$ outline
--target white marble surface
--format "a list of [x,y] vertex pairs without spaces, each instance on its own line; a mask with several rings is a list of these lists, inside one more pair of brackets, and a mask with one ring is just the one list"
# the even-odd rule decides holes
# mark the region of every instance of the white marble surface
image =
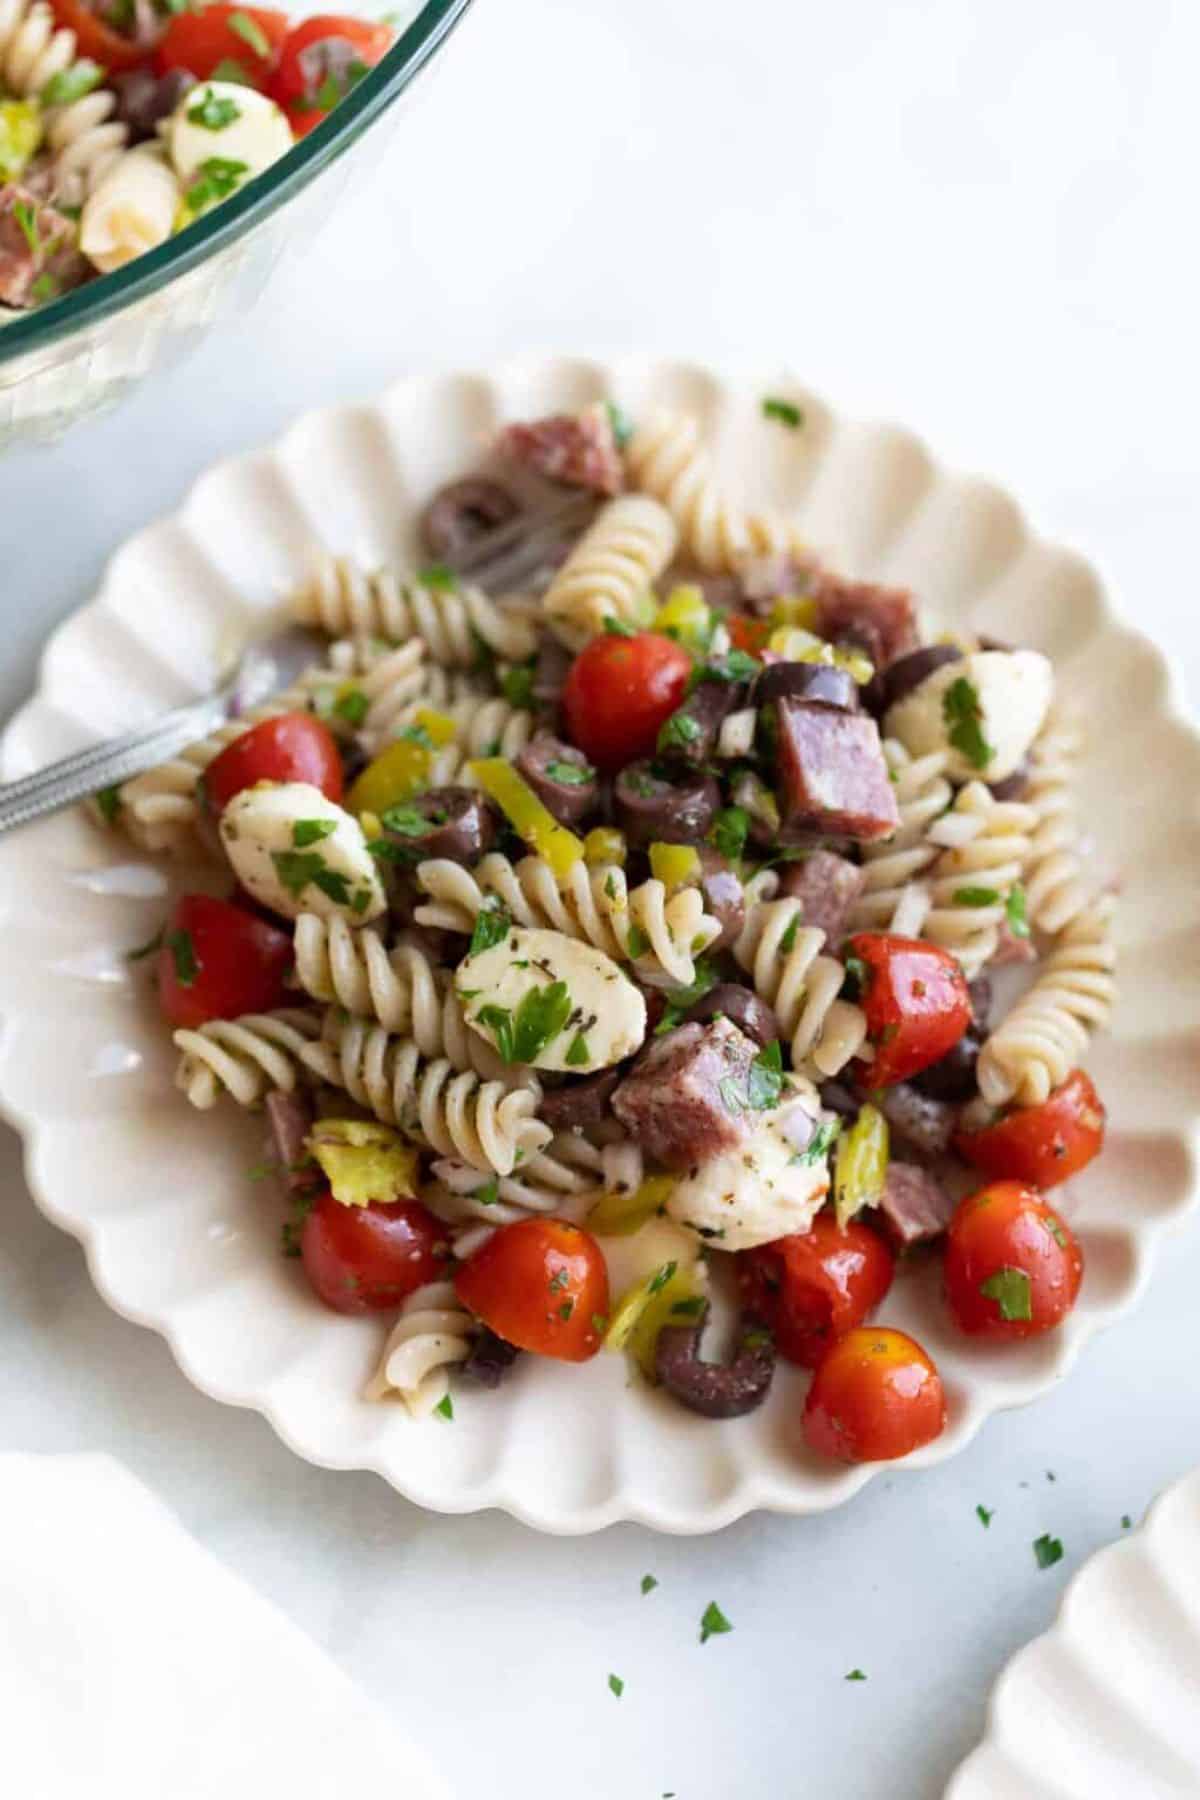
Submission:
[[[301,407],[367,391],[404,369],[521,349],[638,346],[716,357],[788,360],[845,407],[912,423],[950,460],[989,472],[1024,496],[1039,526],[1086,549],[1132,616],[1174,652],[1193,704],[1200,688],[1193,522],[1200,469],[1193,194],[1200,143],[1194,88],[1200,17],[1191,0],[1070,0],[969,8],[957,0],[846,0],[836,9],[704,0],[480,0],[448,55],[440,90],[256,315],[107,421],[0,467],[0,713],[28,690],[38,646],[126,533],[171,505],[209,460],[268,436]],[[1034,1409],[996,1420],[962,1457],[931,1474],[882,1480],[843,1513],[814,1521],[748,1520],[710,1540],[668,1541],[629,1527],[583,1542],[544,1541],[507,1519],[422,1516],[369,1476],[327,1473],[299,1464],[260,1422],[194,1394],[158,1340],[110,1315],[93,1294],[80,1251],[33,1212],[10,1134],[0,1145],[0,1449],[109,1449],[149,1482],[205,1544],[281,1605],[472,1791],[512,1800],[821,1795],[822,1800],[932,1797],[979,1731],[987,1687],[1011,1651],[1048,1622],[1065,1577],[1200,1456],[1191,1362],[1200,1231],[1175,1240],[1138,1312],[1093,1348],[1061,1390]],[[700,1648],[696,1621],[715,1597],[736,1629]],[[1065,1562],[1039,1574],[1029,1545],[1044,1530],[1065,1539]],[[628,1683],[619,1703],[605,1687],[610,1670]],[[996,1508],[985,1532],[974,1505]]]

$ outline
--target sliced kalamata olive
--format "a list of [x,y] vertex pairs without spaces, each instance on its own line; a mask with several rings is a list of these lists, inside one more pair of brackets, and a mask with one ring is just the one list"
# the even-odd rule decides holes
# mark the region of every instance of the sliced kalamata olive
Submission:
[[644,847],[656,841],[699,845],[707,835],[720,803],[720,791],[714,779],[697,771],[682,771],[669,780],[656,773],[650,761],[638,761],[627,766],[617,776],[614,793],[614,809],[617,823],[635,847]]
[[115,118],[128,126],[134,141],[154,138],[159,123],[173,113],[183,95],[196,85],[196,78],[186,69],[174,68],[159,76],[147,68],[138,68],[114,75],[109,84],[117,96]]
[[1031,771],[1029,761],[1025,760],[1009,776],[998,782],[989,785],[991,793],[997,802],[1020,801],[1028,789]]
[[701,1359],[700,1348],[709,1305],[705,1302],[695,1324],[665,1326],[659,1333],[654,1356],[658,1381],[686,1407],[708,1418],[731,1418],[747,1414],[763,1402],[770,1387],[775,1364],[775,1349],[769,1334],[759,1323],[745,1318],[740,1322],[732,1359],[725,1364],[707,1362]]
[[468,1357],[461,1367],[461,1374],[486,1388],[496,1389],[506,1377],[520,1353],[519,1349],[484,1326],[480,1328]]
[[756,680],[753,697],[756,706],[762,707],[782,698],[788,697],[851,711],[858,710],[858,688],[852,676],[844,670],[828,664],[793,661],[777,661],[766,666]]
[[539,732],[525,745],[516,758],[516,768],[553,816],[565,826],[572,826],[594,809],[598,790],[597,772],[582,752],[547,732]]
[[928,646],[899,657],[885,668],[878,677],[880,693],[880,713],[885,712],[910,693],[939,668],[962,659],[963,652],[952,644]]
[[505,488],[490,479],[471,477],[451,483],[439,490],[422,514],[420,528],[424,543],[433,557],[449,559],[467,550],[481,537],[514,519],[521,510],[519,503]]
[[[393,851],[380,859],[410,864],[429,858],[446,858],[461,863],[473,863],[493,846],[498,831],[496,816],[488,802],[478,792],[458,785],[429,789],[383,816],[383,838]],[[427,822],[424,830],[417,829],[419,819]]]
[[659,736],[659,753],[672,761],[698,767],[707,763],[713,754],[721,726],[725,719],[745,699],[746,689],[744,684],[717,680],[700,682],[669,718]]
[[727,858],[711,846],[703,845],[698,847],[701,869],[700,885],[706,912],[718,919],[722,928],[720,935],[708,948],[708,954],[714,954],[732,944],[741,932],[745,921],[745,895],[742,881]]
[[622,1071],[616,1068],[601,1071],[595,1075],[568,1081],[560,1088],[544,1092],[538,1111],[538,1117],[556,1133],[572,1129],[600,1125],[609,1114],[611,1097],[622,1076]]
[[827,1111],[832,1111],[842,1118],[852,1120],[857,1117],[861,1102],[854,1092],[840,1081],[830,1080],[821,1084],[819,1090],[822,1106]]
[[780,1037],[777,1019],[772,1008],[749,988],[735,982],[722,982],[716,984],[685,1013],[685,1020],[704,1023],[719,1015],[726,1017],[741,1031],[762,1047]]
[[970,1099],[976,1091],[976,1063],[984,1039],[977,1029],[971,1027],[945,1056],[913,1077],[912,1086],[935,1103],[955,1104]]

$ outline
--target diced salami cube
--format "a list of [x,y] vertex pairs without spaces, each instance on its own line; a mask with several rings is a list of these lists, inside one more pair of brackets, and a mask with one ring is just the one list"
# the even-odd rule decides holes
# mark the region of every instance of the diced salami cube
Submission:
[[725,1018],[705,1024],[685,1023],[655,1043],[616,1090],[612,1103],[613,1111],[648,1157],[676,1171],[689,1171],[745,1141],[759,1120],[737,1098],[745,1093],[758,1046]]
[[879,1209],[883,1222],[898,1245],[903,1248],[941,1235],[947,1227],[955,1208],[955,1201],[940,1181],[928,1171],[916,1165],[893,1161],[889,1163]]
[[878,669],[918,646],[916,611],[912,594],[906,590],[889,588],[872,583],[851,581],[823,571],[816,582],[815,595],[818,606],[818,630],[822,636],[836,642],[851,643],[862,649]]
[[882,1090],[877,1102],[893,1134],[922,1159],[932,1160],[945,1154],[949,1147],[956,1116],[955,1107],[946,1101],[921,1091],[909,1083],[902,1082]]
[[500,434],[497,444],[500,453],[554,482],[609,496],[619,494],[624,484],[623,466],[608,408],[600,403],[575,414],[552,415],[532,422],[520,422],[507,426]]
[[870,717],[785,696],[777,702],[781,822],[780,841],[797,843],[815,831],[830,836],[870,841],[889,836],[899,826],[899,813],[876,725]]
[[827,850],[817,848],[800,862],[786,866],[780,885],[779,894],[799,898],[803,904],[804,925],[824,931],[827,945],[836,948],[844,935],[851,909],[861,893],[865,880],[864,870],[847,858]]

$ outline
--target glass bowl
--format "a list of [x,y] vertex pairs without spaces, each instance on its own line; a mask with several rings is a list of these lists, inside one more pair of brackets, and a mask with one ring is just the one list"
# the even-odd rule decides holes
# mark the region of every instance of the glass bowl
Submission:
[[324,121],[259,178],[177,236],[110,275],[103,276],[0,328],[0,451],[17,443],[51,442],[77,420],[111,408],[153,370],[177,363],[220,320],[245,314],[264,289],[290,239],[311,238],[333,209],[331,203],[349,178],[372,125],[400,120],[395,103],[433,59],[472,0],[428,0],[386,55]]

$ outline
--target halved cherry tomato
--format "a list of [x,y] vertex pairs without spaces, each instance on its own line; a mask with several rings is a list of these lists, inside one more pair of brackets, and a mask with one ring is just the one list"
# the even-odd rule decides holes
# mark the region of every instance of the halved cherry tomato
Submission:
[[351,1314],[396,1309],[407,1296],[443,1273],[447,1251],[444,1226],[416,1199],[356,1206],[342,1204],[326,1189],[308,1214],[301,1230],[300,1247],[304,1268],[315,1293],[328,1306],[339,1313]]
[[902,1457],[939,1436],[947,1420],[943,1386],[934,1362],[914,1339],[895,1329],[859,1326],[836,1341],[818,1367],[807,1396],[802,1426],[808,1444],[819,1453],[846,1462],[883,1461]]
[[578,1227],[557,1219],[528,1218],[499,1229],[459,1270],[455,1284],[459,1299],[494,1332],[511,1344],[538,1354],[572,1362],[586,1361],[598,1352],[607,1322],[609,1291],[605,1257],[596,1239]]
[[769,620],[733,613],[727,615],[724,622],[733,647],[754,656],[759,656],[766,646],[772,630]]
[[220,75],[220,64],[237,64],[237,78],[245,84],[265,91],[276,68],[292,22],[286,13],[270,9],[217,2],[174,14],[155,55],[160,74],[174,68],[186,69],[202,81]]
[[960,1201],[948,1228],[944,1264],[946,1294],[956,1322],[965,1333],[1000,1340],[1024,1339],[1055,1328],[1076,1303],[1083,1272],[1083,1252],[1069,1227],[1036,1191],[1015,1181],[1000,1181]]
[[343,768],[338,746],[327,726],[312,715],[300,711],[265,720],[232,741],[205,769],[201,784],[205,803],[214,817],[218,817],[230,800],[238,793],[260,781],[307,782],[319,788],[331,801],[341,802],[344,786]]
[[834,1340],[862,1322],[889,1290],[894,1272],[894,1255],[881,1236],[856,1219],[840,1230],[832,1213],[821,1212],[807,1232],[794,1234],[740,1254],[737,1259],[739,1287],[745,1309],[770,1328],[780,1354],[792,1361],[815,1369]]
[[684,698],[693,667],[687,652],[671,638],[644,631],[631,637],[605,633],[593,639],[575,660],[569,672],[562,696],[569,738],[597,766],[610,772],[654,751],[659,730]]
[[993,1179],[1020,1181],[1040,1189],[1052,1188],[1076,1174],[1100,1152],[1104,1138],[1106,1110],[1086,1072],[1077,1068],[1041,1105],[1014,1109],[994,1124],[978,1130],[957,1133],[953,1144],[964,1159]]
[[368,70],[378,64],[396,36],[390,27],[340,15],[325,15],[307,19],[288,34],[270,92],[287,115],[297,138],[304,135],[320,122]]
[[184,895],[175,906],[165,928],[156,969],[160,1005],[167,1020],[175,1027],[195,1028],[210,1020],[266,1011],[288,1004],[288,991],[283,980],[294,959],[290,934],[235,903],[203,895]]
[[956,960],[946,951],[928,943],[884,933],[861,932],[848,939],[844,951],[865,966],[861,999],[875,1053],[872,1063],[856,1077],[867,1090],[903,1081],[940,1060],[963,1037],[971,1022],[971,1003],[966,980]]
[[150,47],[118,32],[81,0],[50,0],[57,24],[75,33],[77,56],[99,62],[110,74],[133,68],[150,60],[153,53]]

